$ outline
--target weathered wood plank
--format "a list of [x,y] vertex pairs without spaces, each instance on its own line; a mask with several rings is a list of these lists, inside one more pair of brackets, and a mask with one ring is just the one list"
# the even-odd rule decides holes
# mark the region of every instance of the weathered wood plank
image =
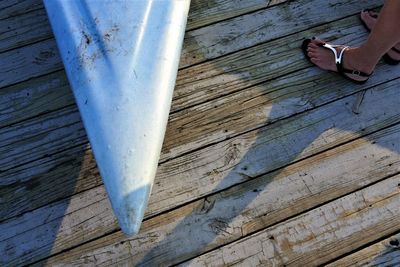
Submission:
[[32,11],[35,10],[42,8],[42,1],[40,0],[1,0],[0,3],[0,20],[9,18],[10,17],[21,15]]
[[[300,0],[295,2],[290,2],[251,14],[242,16],[188,32],[186,35],[181,60],[181,67],[185,67],[233,52],[265,42],[269,40],[310,28],[330,21],[340,19],[355,13],[364,8],[378,6],[378,0],[370,1],[365,0],[359,1],[354,0],[344,3],[340,0],[330,0],[321,2],[320,0]],[[56,49],[54,38],[39,43],[10,51],[0,54],[0,60],[7,63],[0,67],[0,87],[6,86],[61,69],[62,65]],[[320,12],[320,8],[312,8],[317,4],[332,11],[328,16]],[[41,67],[37,67],[36,56],[39,60]],[[26,62],[21,64],[24,58]]]
[[[257,130],[217,144],[164,163],[159,168],[149,205],[147,210],[146,217],[159,213],[212,193],[219,191],[295,161],[352,140],[358,137],[400,121],[398,111],[394,107],[398,106],[397,88],[398,80],[374,88],[366,93],[362,111],[358,116],[352,115],[351,105],[345,105],[355,100],[356,96],[351,96],[316,109],[267,126],[263,129]],[[31,231],[26,231],[18,237],[18,242],[37,233],[37,239],[42,240],[34,250],[35,254],[11,254],[9,260],[33,261],[48,254],[49,248],[55,253],[99,236],[116,229],[115,221],[102,218],[112,216],[96,209],[96,205],[107,206],[108,200],[105,198],[91,206],[92,213],[83,215],[78,212],[58,217],[57,222],[65,221],[67,229],[64,231],[62,226],[58,231],[39,232],[38,227]],[[382,145],[385,151],[398,151],[397,143],[393,141]],[[29,225],[31,218],[42,217],[34,212],[44,212],[40,210],[25,214],[24,221]],[[396,157],[387,156],[379,159],[393,167],[397,172],[399,168],[397,164],[385,162],[384,159],[399,161]],[[72,202],[77,198],[84,202],[82,197],[90,192],[100,190],[100,188],[95,188],[72,197]],[[87,219],[89,215],[102,222],[97,224]],[[386,168],[376,168],[380,164],[373,163],[373,169],[380,170]],[[29,226],[23,227],[21,221],[20,228],[29,230]],[[362,170],[373,171],[363,165]],[[88,172],[84,178],[94,176]],[[7,232],[6,222],[4,228],[1,232]],[[366,164],[366,159],[362,158],[362,164]],[[58,233],[57,240],[53,240],[56,233]],[[47,227],[47,223],[43,222],[43,228]],[[77,234],[71,238],[70,232]],[[69,227],[71,221],[73,226]]]
[[399,175],[339,199],[285,222],[201,256],[180,266],[222,266],[231,265],[254,266],[274,266],[278,265],[293,266],[316,266],[352,250],[362,245],[399,230],[400,212],[400,188],[398,184],[400,180],[400,176]]
[[400,239],[400,233],[391,237],[367,247],[361,250],[351,254],[330,264],[326,265],[326,267],[347,267],[366,266],[370,267],[374,266],[381,267],[390,267],[398,265],[400,262],[400,247],[399,243]]
[[[24,163],[49,155],[46,148],[51,146],[54,151],[61,151],[69,147],[87,143],[87,137],[80,118],[79,112],[75,109],[63,108],[59,113],[55,114],[53,112],[43,115],[43,120],[39,124],[35,118],[16,124],[11,127],[0,128],[0,132],[1,140],[5,142],[0,144],[0,153],[2,157],[0,161],[1,170],[4,171]],[[56,143],[54,140],[60,140]]]
[[330,0],[326,1],[314,0],[300,0],[296,1],[290,1],[284,4],[210,25],[187,33],[185,39],[185,43],[182,53],[181,67],[185,67],[211,59],[242,49],[296,32],[302,31],[321,24],[326,23],[357,13],[366,8],[372,8],[381,5],[382,1],[358,0],[352,0],[344,2],[339,0]]
[[0,91],[0,128],[13,124],[53,111],[62,109],[70,105],[70,109],[75,109],[75,102],[66,77],[65,72],[61,71],[51,74],[9,87],[3,88]]
[[260,9],[270,7],[282,3],[289,1],[287,0],[250,0],[245,1],[241,0],[217,0],[211,1],[195,0],[191,1],[190,11],[187,24],[188,23],[187,27],[189,30],[192,29],[197,28],[214,23],[247,13]]
[[37,43],[17,49],[5,52],[0,54],[0,62],[2,63],[0,66],[0,87],[3,87],[24,81],[31,78],[36,77],[55,71],[62,69],[62,63],[55,43],[53,39],[49,39],[42,42]]
[[[284,219],[379,180],[398,171],[400,164],[399,150],[400,146],[397,140],[400,134],[400,125],[380,132],[371,137],[376,144],[361,139],[290,166],[284,169],[245,183],[239,186],[195,202],[165,214],[145,221],[139,235],[129,238],[124,237],[121,232],[109,235],[57,256],[47,261],[48,264],[66,264],[71,265],[90,264],[98,266],[123,263],[131,265],[156,266],[176,263],[232,241],[274,224]],[[398,176],[385,183],[391,184],[367,190],[375,192],[383,188],[380,197],[388,197],[388,191],[392,190],[398,197],[400,189],[396,188],[400,178]],[[342,215],[351,216],[352,207],[347,206]],[[391,151],[385,148],[395,142],[396,147]],[[399,227],[393,220],[391,226]],[[373,199],[379,203],[376,194]],[[66,223],[72,218],[64,218]],[[353,197],[347,197],[345,203]],[[326,169],[332,170],[327,174]],[[397,216],[400,215],[397,208]]]
[[49,38],[53,37],[51,30],[48,20],[47,15],[44,9],[39,9],[32,12],[25,13],[20,15],[5,19],[0,20],[0,53],[9,50],[13,49]]

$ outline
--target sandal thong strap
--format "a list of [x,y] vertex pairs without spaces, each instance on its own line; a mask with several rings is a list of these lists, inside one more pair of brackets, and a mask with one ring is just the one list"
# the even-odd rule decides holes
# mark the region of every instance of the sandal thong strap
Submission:
[[[333,45],[325,43],[325,44],[322,45],[323,47],[328,49],[331,50],[335,57],[335,62],[337,67],[338,73],[342,73],[341,74],[345,73],[355,75],[362,77],[368,77],[372,74],[368,74],[357,70],[350,70],[343,67],[343,63],[342,61],[345,50],[346,50],[350,47],[347,46]],[[339,55],[336,49],[338,47],[342,47],[342,48],[339,53]]]

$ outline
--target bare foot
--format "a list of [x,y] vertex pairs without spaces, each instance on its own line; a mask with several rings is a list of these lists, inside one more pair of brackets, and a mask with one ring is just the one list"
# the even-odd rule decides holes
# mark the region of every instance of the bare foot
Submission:
[[[364,22],[366,27],[371,31],[373,28],[376,22],[379,15],[379,13],[372,11],[367,11],[369,10],[365,11],[362,11],[360,15],[361,20]],[[400,53],[392,49],[387,52],[387,53],[389,57],[395,60],[400,60]],[[398,43],[394,48],[398,50],[400,50],[400,43]]]
[[[320,68],[324,70],[338,72],[337,67],[335,61],[335,57],[332,51],[319,45],[326,43],[324,41],[317,39],[312,39],[307,48],[307,54],[311,62]],[[346,48],[346,49],[343,55],[343,61],[342,59],[343,68],[351,70],[363,72],[368,74],[372,73],[375,66],[368,65],[363,58],[363,57],[358,48]],[[353,80],[362,82],[368,79],[368,77],[364,77],[356,74],[345,73],[346,76]],[[336,50],[339,56],[340,51],[345,47],[340,45]]]

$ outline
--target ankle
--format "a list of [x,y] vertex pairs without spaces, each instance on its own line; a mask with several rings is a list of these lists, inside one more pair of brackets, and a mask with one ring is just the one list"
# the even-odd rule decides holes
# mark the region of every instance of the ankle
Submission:
[[361,47],[356,47],[358,48],[351,48],[347,49],[346,54],[346,59],[345,59],[348,66],[348,68],[360,71],[367,73],[372,73],[379,59],[376,59],[365,51],[366,50]]

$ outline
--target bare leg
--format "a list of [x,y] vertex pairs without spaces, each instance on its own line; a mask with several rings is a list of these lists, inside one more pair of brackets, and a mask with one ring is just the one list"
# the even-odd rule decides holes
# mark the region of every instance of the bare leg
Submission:
[[[360,15],[361,19],[369,30],[371,31],[374,27],[377,21],[377,19],[379,15],[379,13],[372,11],[362,11]],[[400,50],[400,42],[393,47],[394,48],[397,50],[392,49],[387,52],[387,53],[389,56],[391,58],[395,60],[400,60]]]
[[370,55],[371,61],[377,63],[381,57],[400,41],[400,0],[386,0],[380,16],[378,18],[375,25],[370,34],[366,43],[361,46],[362,50],[366,55]]
[[[386,0],[385,4],[367,41],[359,47],[351,48],[347,49],[344,55],[343,63],[345,68],[360,71],[367,73],[371,73],[382,56],[400,41],[400,0]],[[332,52],[319,46],[320,40],[313,40],[308,47],[308,55],[313,63],[322,69],[336,71],[337,71]],[[356,80],[365,80],[365,78],[349,74],[349,77]]]

